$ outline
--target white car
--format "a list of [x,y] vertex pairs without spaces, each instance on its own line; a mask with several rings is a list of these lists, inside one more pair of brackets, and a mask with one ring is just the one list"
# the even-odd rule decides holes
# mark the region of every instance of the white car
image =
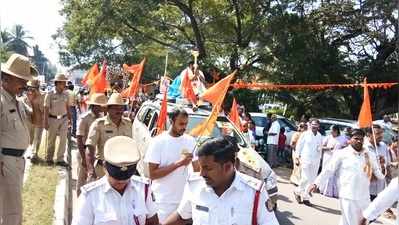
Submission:
[[[217,120],[215,127],[212,133],[212,137],[222,136],[227,130],[229,135],[235,137],[240,148],[238,154],[238,158],[240,161],[239,170],[246,174],[265,181],[270,198],[274,208],[276,207],[277,195],[278,192],[276,175],[265,160],[256,152],[246,140],[241,133],[226,116],[220,115]],[[137,166],[138,171],[140,175],[148,177],[148,165],[142,161],[152,137],[156,134],[156,125],[161,105],[161,100],[149,100],[143,103],[136,116],[133,123],[133,135],[135,140],[137,140],[139,150],[141,155],[141,159]],[[187,133],[207,118],[211,111],[209,108],[200,108],[194,112],[190,107],[179,104],[180,107],[183,107],[189,113],[189,121],[187,127]],[[177,106],[178,104],[174,103],[168,103],[168,111]],[[210,137],[203,137],[196,140],[200,142]],[[166,125],[167,129],[170,125],[169,120]]]
[[[280,127],[284,127],[285,129],[286,141],[286,145],[289,145],[291,140],[292,135],[296,132],[297,128],[295,124],[291,121],[284,117],[279,115],[277,115],[277,119],[280,125]],[[265,113],[260,113],[250,112],[251,117],[255,124],[256,128],[256,139],[259,139],[263,137],[263,130],[266,124],[267,118]]]

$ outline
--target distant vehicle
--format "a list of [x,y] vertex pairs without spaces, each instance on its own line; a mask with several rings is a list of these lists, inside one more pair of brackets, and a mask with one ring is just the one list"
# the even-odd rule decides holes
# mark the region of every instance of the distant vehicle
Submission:
[[[331,118],[321,118],[320,120],[319,118],[320,124],[320,132],[321,134],[326,136],[330,134],[331,134],[331,129],[333,125],[338,125],[338,126],[342,132],[345,128],[350,127],[353,129],[358,127],[358,121],[354,120],[343,119]],[[384,129],[384,133],[383,140],[385,143],[390,144],[391,143],[393,138],[398,137],[398,133],[392,129]],[[376,120],[378,121],[373,121],[374,124],[380,124],[380,121]]]
[[[267,118],[265,113],[260,113],[250,112],[251,117],[255,124],[256,128],[256,138],[257,140],[263,138],[263,130],[266,124]],[[279,115],[277,115],[277,119],[280,125],[280,127],[284,127],[285,129],[285,134],[287,138],[286,140],[286,144],[290,144],[291,138],[294,132],[296,132],[297,128],[295,124],[295,123],[284,117]]]
[[[265,181],[266,187],[272,203],[276,208],[277,196],[278,192],[276,175],[265,160],[255,151],[241,133],[225,115],[219,115],[217,121],[213,130],[212,129],[211,137],[218,137],[226,133],[236,138],[240,150],[237,155],[240,162],[238,170],[246,174]],[[139,140],[138,147],[142,157],[144,156],[151,139],[156,133],[156,124],[160,110],[161,102],[160,100],[148,100],[143,103],[136,116],[133,123],[133,133],[135,140]],[[197,111],[193,111],[192,108],[183,103],[174,103],[170,102],[168,105],[168,111],[177,106],[183,107],[189,113],[189,122],[186,129],[189,131],[195,127],[207,118],[211,112],[211,108],[206,108],[200,107]],[[141,176],[148,176],[148,168],[142,158],[136,167]],[[210,137],[205,137],[197,139],[199,143]],[[166,125],[167,129],[170,125],[169,120]]]

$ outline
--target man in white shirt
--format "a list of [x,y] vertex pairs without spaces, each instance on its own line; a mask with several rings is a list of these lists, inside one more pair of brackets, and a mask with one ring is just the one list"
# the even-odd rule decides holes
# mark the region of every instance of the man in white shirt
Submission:
[[251,122],[245,121],[242,124],[242,133],[243,135],[246,139],[248,143],[250,143],[253,148],[255,148],[255,140],[254,136],[252,132],[249,128],[249,123]]
[[197,153],[200,166],[200,173],[195,173],[191,175],[184,189],[183,198],[177,210],[167,220],[163,225],[171,225],[186,224],[191,218],[194,225],[204,224],[211,225],[247,225],[251,224],[264,225],[277,225],[279,224],[269,203],[267,193],[263,182],[254,178],[241,173],[235,170],[236,155],[239,149],[234,140],[227,136],[207,140],[199,149]]
[[[383,136],[383,130],[381,126],[377,124],[373,125],[375,140],[374,140],[373,133],[371,129],[367,129],[366,134],[367,137],[364,143],[364,147],[369,151],[374,153],[377,162],[379,162],[380,169],[385,168],[383,169],[388,169],[388,165],[391,163],[390,159],[389,150],[386,144],[382,142]],[[386,179],[380,180],[376,179],[372,179],[370,183],[370,200],[372,201],[376,198],[379,193],[383,191],[386,186]]]
[[392,125],[390,117],[388,115],[384,115],[383,117],[383,121],[380,123],[383,128],[386,129],[392,129]]
[[272,120],[271,126],[267,134],[267,161],[272,169],[278,166],[277,154],[278,148],[278,142],[280,130],[280,125],[275,114],[274,113],[271,117],[271,122]]
[[366,209],[370,202],[369,193],[369,189],[370,179],[373,175],[379,179],[383,179],[385,178],[379,167],[374,154],[363,147],[363,140],[365,135],[364,131],[358,129],[354,129],[352,135],[349,146],[341,150],[334,154],[330,162],[324,170],[320,174],[315,181],[313,185],[309,188],[309,192],[315,192],[320,187],[325,185],[329,178],[335,175],[337,176],[337,183],[339,191],[340,204],[342,216],[341,217],[340,225],[358,225],[362,216],[362,210]]
[[174,108],[172,112],[168,115],[171,121],[171,128],[167,131],[155,137],[151,142],[145,156],[144,161],[149,164],[149,176],[152,181],[152,189],[158,209],[158,216],[161,223],[174,211],[175,211],[182,197],[184,186],[188,176],[188,165],[192,162],[193,154],[192,154],[196,144],[195,139],[185,133],[188,122],[188,114],[183,108]]
[[190,61],[187,68],[183,70],[180,74],[181,79],[183,80],[184,78],[184,76],[188,75],[191,81],[193,88],[195,94],[198,95],[202,93],[206,90],[205,83],[205,77],[202,71],[198,68],[199,66],[192,61]]
[[[371,221],[377,219],[377,217],[381,215],[385,210],[390,208],[395,202],[399,201],[399,178],[394,178],[391,182],[387,188],[377,196],[377,197],[363,212],[363,217],[359,225],[364,225],[368,224],[367,221]],[[396,225],[399,225],[399,203],[397,206],[397,210]]]
[[299,139],[296,148],[295,152],[297,160],[300,164],[301,170],[301,178],[300,182],[298,186],[294,192],[295,197],[298,203],[302,203],[306,205],[311,206],[309,193],[307,192],[309,186],[313,183],[317,176],[320,164],[322,154],[322,150],[321,152],[323,138],[319,132],[319,122],[317,119],[313,119],[310,124],[311,129],[304,132]]

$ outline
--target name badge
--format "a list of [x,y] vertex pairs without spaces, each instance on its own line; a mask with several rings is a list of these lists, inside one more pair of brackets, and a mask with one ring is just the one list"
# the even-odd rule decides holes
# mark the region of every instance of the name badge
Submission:
[[16,112],[16,109],[13,109],[9,110],[10,113],[12,113]]
[[114,132],[111,130],[107,130],[106,129],[105,133],[109,134]]
[[204,206],[196,205],[196,209],[200,211],[209,212],[209,208]]

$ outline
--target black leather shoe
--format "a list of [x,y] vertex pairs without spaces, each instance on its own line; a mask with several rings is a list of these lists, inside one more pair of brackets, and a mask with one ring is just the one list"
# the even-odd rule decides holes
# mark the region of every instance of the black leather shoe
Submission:
[[305,205],[311,207],[313,206],[311,202],[308,200],[304,200],[303,203]]

